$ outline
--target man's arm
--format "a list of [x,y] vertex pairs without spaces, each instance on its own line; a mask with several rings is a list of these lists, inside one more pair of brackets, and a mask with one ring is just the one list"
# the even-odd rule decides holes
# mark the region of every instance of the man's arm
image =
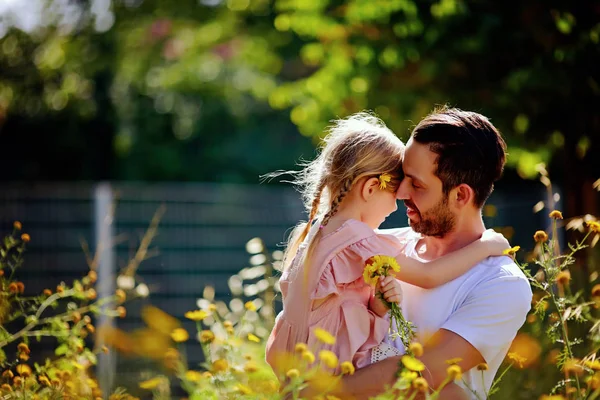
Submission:
[[[435,333],[424,347],[424,355],[419,359],[424,363],[426,368],[423,375],[432,389],[438,388],[446,379],[448,365],[445,360],[460,358],[458,364],[464,372],[485,361],[479,351],[463,338],[455,333],[447,330],[442,329]],[[401,357],[391,357],[358,370],[353,376],[343,376],[340,395],[346,398],[352,396],[356,399],[367,399],[384,391],[387,386],[393,385],[397,378],[396,374]],[[444,387],[442,393],[445,400],[459,400],[468,399],[466,393],[453,382]]]

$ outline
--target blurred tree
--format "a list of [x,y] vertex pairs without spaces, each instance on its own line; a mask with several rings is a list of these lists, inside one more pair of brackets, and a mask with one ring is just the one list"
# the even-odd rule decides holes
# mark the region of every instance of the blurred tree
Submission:
[[519,2],[484,2],[449,0],[419,2],[407,0],[355,1],[344,2],[289,0],[277,0],[275,4],[278,14],[274,21],[275,28],[284,34],[302,40],[303,44],[297,56],[288,60],[287,82],[282,82],[268,99],[274,108],[291,109],[290,118],[305,135],[319,135],[329,118],[367,108],[373,109],[400,135],[407,139],[411,126],[438,104],[447,104],[484,113],[501,129],[509,145],[509,165],[515,167],[522,178],[530,178],[536,175],[536,165],[541,162],[550,163],[552,177],[559,181],[566,194],[566,215],[571,216],[598,212],[598,201],[591,184],[600,177],[600,140],[597,136],[600,129],[600,73],[599,64],[600,8],[597,2],[585,1],[574,3],[529,1]]
[[551,176],[564,187],[568,217],[598,210],[591,183],[598,178],[600,167],[598,129],[599,68],[600,7],[590,0],[571,4],[533,0],[518,3],[447,0],[420,2],[409,0],[346,1],[314,0],[210,0],[169,2],[159,0],[71,1],[71,18],[53,0],[38,0],[49,7],[39,28],[26,34],[12,28],[0,41],[0,109],[7,156],[0,161],[5,169],[17,161],[25,167],[2,179],[160,179],[256,182],[257,175],[274,169],[291,167],[300,154],[310,158],[313,146],[330,120],[363,109],[373,109],[405,140],[412,125],[438,104],[448,104],[484,113],[502,130],[509,144],[509,164],[524,178],[534,177],[538,162],[549,163]]

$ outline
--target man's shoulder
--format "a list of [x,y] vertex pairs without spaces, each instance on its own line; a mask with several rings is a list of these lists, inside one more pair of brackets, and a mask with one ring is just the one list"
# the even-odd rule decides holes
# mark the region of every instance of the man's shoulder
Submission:
[[527,278],[520,267],[515,263],[513,259],[507,256],[494,256],[492,257],[488,257],[480,262],[478,266],[479,270],[484,272],[491,278],[499,278],[523,280],[527,282]]
[[497,291],[503,294],[503,298],[507,300],[512,296],[512,300],[516,300],[530,299],[532,292],[530,284],[527,278],[519,266],[515,263],[513,259],[507,256],[499,256],[497,257],[489,257],[479,263],[472,271],[475,272],[470,289],[478,293],[482,290],[487,293],[490,291]]

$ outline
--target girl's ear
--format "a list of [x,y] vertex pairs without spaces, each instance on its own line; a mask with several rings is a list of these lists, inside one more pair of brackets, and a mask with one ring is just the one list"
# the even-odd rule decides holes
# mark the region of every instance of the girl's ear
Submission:
[[374,193],[375,194],[379,189],[379,179],[375,177],[373,177],[365,180],[362,187],[361,194],[363,200],[368,201]]
[[453,189],[450,196],[454,203],[457,208],[461,208],[473,202],[474,200],[474,191],[469,185],[465,184],[461,184]]

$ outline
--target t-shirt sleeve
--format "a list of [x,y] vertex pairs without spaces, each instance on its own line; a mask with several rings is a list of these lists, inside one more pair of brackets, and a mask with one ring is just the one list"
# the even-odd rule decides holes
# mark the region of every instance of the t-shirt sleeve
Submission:
[[529,283],[522,277],[508,275],[496,277],[477,285],[467,296],[465,300],[441,327],[461,336],[476,348],[488,363],[509,346],[518,331],[524,323],[531,306],[532,293]]

